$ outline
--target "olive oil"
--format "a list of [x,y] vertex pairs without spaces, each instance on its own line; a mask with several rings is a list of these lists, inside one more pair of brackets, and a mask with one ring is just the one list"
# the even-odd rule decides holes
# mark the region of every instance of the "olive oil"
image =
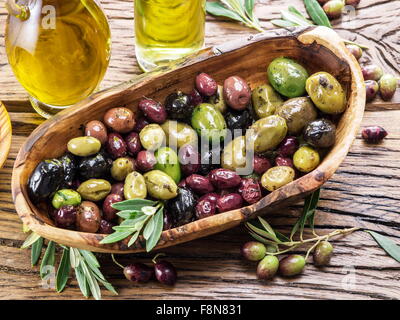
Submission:
[[198,50],[202,48],[204,42],[205,24],[205,0],[135,0],[135,21],[136,43],[136,56],[139,63],[142,68],[147,71],[166,61],[174,60]]
[[95,0],[24,0],[18,1],[18,5],[26,5],[29,10],[29,18],[24,20],[12,15],[8,17],[6,35],[6,49],[9,62],[17,79],[33,98],[44,104],[62,108],[76,103],[85,98],[95,91],[103,77],[107,69],[110,57],[110,31],[107,19]]

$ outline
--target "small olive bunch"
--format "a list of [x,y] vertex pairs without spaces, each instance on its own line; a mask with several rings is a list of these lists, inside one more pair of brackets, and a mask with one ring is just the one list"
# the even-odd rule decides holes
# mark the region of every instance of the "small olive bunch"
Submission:
[[328,17],[328,18],[333,19],[340,18],[342,14],[343,8],[344,10],[345,5],[349,5],[355,7],[360,3],[360,0],[318,0],[318,1],[322,6],[323,9]]
[[[291,254],[279,260],[275,253],[276,253],[275,247],[269,246],[265,246],[262,242],[251,241],[244,244],[241,250],[242,256],[249,261],[259,261],[257,268],[257,277],[262,280],[270,280],[279,272],[280,276],[289,277],[301,274],[306,264],[306,258],[298,254]],[[331,243],[327,241],[321,241],[314,247],[313,256],[314,265],[320,267],[329,264],[333,251],[333,247]]]

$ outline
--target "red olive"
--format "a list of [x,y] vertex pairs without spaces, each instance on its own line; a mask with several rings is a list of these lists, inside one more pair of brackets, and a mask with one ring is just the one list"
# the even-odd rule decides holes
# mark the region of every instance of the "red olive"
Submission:
[[127,152],[127,146],[121,135],[117,133],[113,133],[109,134],[106,146],[107,151],[111,156],[114,159],[120,158],[126,156]]
[[277,166],[287,166],[293,168],[294,168],[293,160],[292,159],[288,157],[284,157],[278,156],[275,160],[276,167]]
[[254,172],[260,175],[264,174],[265,172],[269,170],[272,166],[270,162],[267,158],[260,157],[256,155],[255,154],[253,164],[254,168]]
[[225,169],[219,168],[221,169],[215,169],[211,171],[210,176],[211,183],[217,188],[220,189],[226,189],[233,188],[239,185],[241,181],[241,179],[239,175],[234,171],[233,170]]
[[163,260],[162,261],[156,262],[154,266],[155,275],[158,281],[163,284],[170,286],[172,286],[176,283],[177,279],[177,273],[175,268],[170,262]]
[[371,126],[363,128],[362,132],[362,136],[365,141],[369,143],[377,143],[384,139],[388,134],[386,130],[383,128],[379,126]]
[[115,131],[119,133],[127,133],[133,130],[135,126],[135,120],[134,113],[129,109],[121,107],[117,108],[113,108],[107,111],[104,117],[104,123],[110,128]]
[[134,132],[140,133],[143,128],[150,124],[144,117],[140,117],[142,118],[137,119],[136,123],[133,129]]
[[193,174],[186,178],[186,185],[196,193],[201,194],[206,194],[214,191],[214,188],[209,178],[197,174]]
[[242,197],[247,203],[252,204],[253,204],[259,201],[262,197],[262,193],[260,185],[258,181],[252,178],[247,178],[242,180],[238,191]]
[[121,196],[123,200],[124,198],[124,183],[122,182],[117,183],[113,184],[111,189],[110,194],[115,194]]
[[219,197],[221,196],[216,193],[209,193],[207,194],[206,194],[199,198],[199,202],[203,200],[211,201],[212,202],[216,204],[218,199],[221,198]]
[[299,147],[299,143],[297,138],[293,136],[288,136],[282,141],[278,147],[277,151],[280,156],[284,157],[288,157],[292,156],[296,152]]
[[142,263],[135,263],[130,265],[129,265],[124,268],[124,274],[127,279],[135,283],[145,283],[149,281],[152,277],[154,273],[154,269]]
[[215,202],[208,200],[202,200],[198,202],[195,209],[196,218],[199,220],[213,215],[216,214],[217,209],[216,208],[216,202]]
[[221,197],[217,200],[217,206],[218,210],[220,213],[224,212],[241,208],[243,204],[243,199],[240,194],[235,193],[231,193]]
[[101,121],[95,120],[92,121],[88,122],[85,127],[85,135],[88,136],[93,137],[99,140],[103,146],[106,143],[107,139],[107,128]]
[[139,134],[136,132],[131,132],[130,134],[125,137],[126,147],[127,145],[127,150],[130,155],[135,156],[141,151],[142,147],[140,140]]
[[142,111],[146,118],[150,120],[151,122],[161,124],[165,122],[167,118],[167,113],[165,107],[160,103],[154,100],[150,99],[142,99],[139,103],[138,108]]
[[217,93],[218,86],[215,80],[207,74],[205,73],[201,73],[196,77],[195,84],[196,82],[196,87],[199,93],[205,96],[209,97]]
[[53,213],[53,218],[57,227],[62,228],[71,229],[75,227],[75,225],[77,217],[77,208],[73,206],[69,205],[65,206],[64,206],[57,210],[52,211]]
[[181,165],[181,169],[184,175],[188,176],[195,173],[199,170],[200,166],[200,156],[196,149],[193,145],[189,144],[186,144],[179,149],[179,161]]
[[231,76],[225,80],[223,90],[225,102],[232,108],[236,110],[245,110],[250,101],[251,95],[251,89],[243,79],[237,76]]
[[203,99],[199,92],[195,89],[194,88],[190,94],[189,94],[191,105],[195,106],[195,107],[203,103]]
[[157,162],[153,152],[152,152],[144,150],[139,152],[137,157],[136,159],[136,163],[137,169],[141,172],[146,172],[152,170]]
[[117,203],[123,201],[123,199],[120,195],[114,194],[109,194],[104,200],[102,209],[103,211],[103,219],[107,220],[108,221],[112,221],[116,219],[118,210],[112,208],[112,204]]
[[96,233],[100,227],[101,217],[100,211],[96,204],[92,202],[88,201],[83,201],[78,208],[76,225],[78,230],[83,232]]
[[113,227],[116,225],[113,223],[105,220],[101,220],[100,225],[98,232],[98,233],[103,234],[110,234],[114,232]]

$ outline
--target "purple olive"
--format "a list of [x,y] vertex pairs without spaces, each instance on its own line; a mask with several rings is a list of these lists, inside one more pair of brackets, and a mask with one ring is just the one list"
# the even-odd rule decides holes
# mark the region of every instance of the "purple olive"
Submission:
[[153,152],[143,150],[139,152],[137,157],[136,159],[136,163],[137,169],[141,172],[146,172],[152,170],[155,165],[157,162]]
[[241,180],[240,176],[234,171],[233,170],[225,169],[219,168],[221,169],[214,169],[214,170],[210,172],[210,178],[211,182],[216,188],[221,189],[227,189],[236,187],[240,184]]
[[188,187],[198,194],[206,194],[214,191],[214,188],[209,178],[197,174],[193,174],[186,178],[186,183]]
[[101,234],[110,234],[114,232],[113,228],[115,225],[114,223],[107,221],[103,219],[100,223],[100,226],[97,232]]
[[69,205],[60,208],[56,213],[54,217],[55,223],[57,227],[71,229],[69,228],[74,228],[76,222],[77,216],[77,208],[73,206]]
[[201,197],[200,197],[198,201],[201,202],[199,201],[206,200],[212,202],[216,204],[218,199],[221,198],[219,197],[221,196],[216,193],[209,193],[207,194],[206,194]]
[[267,158],[260,157],[256,155],[255,154],[253,163],[254,171],[254,172],[260,175],[264,174],[265,172],[269,170],[272,166],[270,162]]
[[86,136],[90,136],[98,139],[101,143],[103,145],[106,143],[107,139],[107,129],[103,122],[97,120],[93,120],[89,122],[88,122],[85,127],[85,134]]
[[276,167],[277,166],[287,166],[293,168],[294,168],[293,160],[292,159],[288,157],[284,157],[278,156],[275,160]]
[[118,210],[112,208],[112,204],[117,203],[123,201],[123,199],[120,195],[114,194],[109,194],[104,200],[102,209],[103,211],[103,219],[107,220],[108,221],[112,221],[116,219]]
[[156,123],[161,124],[165,122],[167,118],[167,113],[165,107],[160,103],[154,100],[150,99],[142,99],[139,103],[138,108],[142,111],[146,118],[150,120],[152,123]]
[[383,76],[383,72],[382,68],[376,65],[372,64],[370,65],[369,65],[362,67],[362,71],[364,79],[365,80],[372,80],[377,81]]
[[121,196],[122,199],[124,199],[124,184],[123,182],[119,182],[112,185],[111,189],[110,194],[115,194]]
[[181,165],[181,169],[184,175],[188,176],[195,173],[199,170],[200,166],[200,156],[198,152],[194,146],[190,144],[187,144],[180,148],[179,153],[179,161]]
[[357,60],[361,59],[363,52],[361,48],[359,46],[351,44],[349,44],[345,46],[347,47],[347,48],[350,52],[356,59]]
[[121,135],[117,133],[110,133],[106,145],[107,152],[111,155],[111,157],[114,159],[120,158],[126,156],[127,152],[127,146]]
[[172,286],[176,283],[177,279],[177,273],[175,268],[170,262],[163,260],[162,261],[156,262],[154,266],[155,275],[158,281],[163,284],[170,286]]
[[388,132],[383,128],[379,126],[371,126],[363,128],[362,133],[362,137],[366,142],[371,143],[377,143],[384,139],[388,134]]
[[284,157],[288,157],[292,156],[296,152],[299,147],[299,143],[297,138],[293,136],[288,136],[282,141],[278,147],[277,151],[279,155]]
[[150,124],[144,117],[140,117],[142,118],[137,119],[135,126],[133,129],[134,132],[140,133],[143,128]]
[[201,73],[196,77],[195,84],[196,82],[196,87],[199,93],[204,96],[209,97],[217,93],[218,86],[216,82],[212,77],[205,73]]
[[252,204],[253,204],[259,201],[262,197],[262,193],[260,185],[258,181],[252,178],[244,178],[246,179],[242,179],[238,192],[247,203]]
[[344,4],[342,0],[331,0],[329,1],[323,5],[323,9],[329,18],[332,19],[338,18],[342,15],[342,11],[344,7]]
[[195,210],[196,218],[199,220],[216,214],[217,209],[216,206],[216,202],[211,201],[206,199],[207,200],[202,200],[197,203]]
[[199,105],[204,102],[202,97],[199,92],[195,89],[194,88],[190,94],[189,94],[191,105],[195,106],[195,107]]
[[368,102],[373,100],[376,96],[379,90],[379,83],[373,80],[367,80],[366,82],[365,80],[366,92],[366,99]]
[[135,263],[125,267],[123,272],[124,272],[125,277],[130,281],[136,283],[145,283],[149,281],[152,277],[154,273],[154,269],[142,263]]
[[126,144],[128,153],[133,156],[135,156],[141,151],[142,147],[140,140],[139,134],[136,132],[132,132],[126,136],[125,139]]
[[225,102],[232,108],[236,110],[245,110],[250,101],[251,97],[251,89],[243,79],[237,76],[231,76],[225,80],[223,90]]
[[237,209],[241,208],[243,204],[243,199],[240,194],[236,193],[231,193],[220,197],[217,201],[217,206],[218,210],[220,213]]

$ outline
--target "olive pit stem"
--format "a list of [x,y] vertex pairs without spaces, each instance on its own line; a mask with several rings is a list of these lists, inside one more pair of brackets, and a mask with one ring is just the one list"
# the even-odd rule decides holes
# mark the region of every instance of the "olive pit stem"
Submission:
[[123,269],[125,268],[125,267],[121,265],[121,264],[116,261],[114,254],[111,254],[112,259],[114,263]]
[[152,261],[155,265],[157,262],[156,261],[159,256],[166,256],[166,254],[162,253],[158,253],[152,260]]

